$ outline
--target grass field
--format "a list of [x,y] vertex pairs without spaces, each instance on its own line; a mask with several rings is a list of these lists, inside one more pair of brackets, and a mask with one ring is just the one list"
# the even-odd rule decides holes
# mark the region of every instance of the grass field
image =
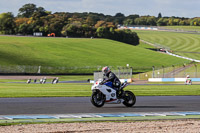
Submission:
[[198,34],[180,33],[173,32],[149,31],[136,31],[140,37],[140,38],[144,40],[155,44],[159,44],[160,45],[169,47],[173,52],[179,55],[186,56],[184,57],[189,57],[191,58],[200,60],[200,37]]
[[[1,83],[0,86],[0,97],[73,97],[90,96],[92,93],[91,88],[92,84],[58,84],[54,85],[50,84],[14,84]],[[199,85],[193,85],[189,86],[185,85],[167,85],[163,86],[159,85],[136,85],[132,86],[129,86],[125,89],[133,91],[136,96],[173,96],[178,95],[176,96],[187,95],[200,95],[200,90]]]
[[0,36],[0,59],[1,65],[19,65],[42,66],[47,66],[58,67],[56,66],[65,67],[84,67],[91,66],[89,67],[100,66],[106,66],[104,65],[113,66],[126,66],[126,64],[130,64],[130,66],[143,66],[147,67],[156,66],[169,66],[178,64],[183,63],[188,61],[167,55],[159,53],[146,49],[142,47],[134,46],[122,43],[115,41],[104,39],[80,39],[58,38],[48,38],[28,37],[24,37]]

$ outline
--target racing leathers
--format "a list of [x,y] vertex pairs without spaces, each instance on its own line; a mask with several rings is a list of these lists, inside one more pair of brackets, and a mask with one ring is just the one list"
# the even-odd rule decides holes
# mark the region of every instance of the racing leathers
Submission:
[[100,83],[103,84],[107,82],[112,82],[113,86],[119,90],[121,85],[121,83],[117,76],[112,72],[111,71],[105,74],[105,75],[107,78]]

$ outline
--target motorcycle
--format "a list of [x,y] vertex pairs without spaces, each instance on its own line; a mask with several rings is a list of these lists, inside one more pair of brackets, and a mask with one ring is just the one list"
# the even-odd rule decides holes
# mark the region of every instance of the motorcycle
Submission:
[[186,85],[192,85],[192,81],[189,77],[189,79],[186,79],[185,84]]
[[128,84],[129,83],[125,82],[121,85],[120,90],[120,92],[117,92],[117,89],[112,88],[109,82],[102,85],[99,83],[101,83],[100,79],[99,81],[95,81],[97,82],[92,86],[91,91],[92,89],[91,102],[92,104],[97,107],[101,107],[104,106],[105,103],[117,104],[121,104],[122,103],[127,107],[132,107],[136,102],[136,96],[130,91],[124,91],[124,89]]

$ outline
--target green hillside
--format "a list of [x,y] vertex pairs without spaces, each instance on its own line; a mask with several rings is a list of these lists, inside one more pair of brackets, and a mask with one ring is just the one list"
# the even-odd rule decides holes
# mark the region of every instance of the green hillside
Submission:
[[150,41],[149,42],[165,46],[169,47],[174,53],[187,57],[189,57],[195,59],[200,59],[200,38],[199,34],[180,33],[174,32],[149,31],[136,31],[141,39],[142,39],[146,41]]
[[173,64],[178,64],[183,63],[189,61],[163,54],[150,50],[140,47],[126,44],[115,41],[104,39],[80,39],[58,38],[51,38],[29,37],[22,37],[4,36],[0,36],[0,65],[8,66],[13,65],[24,65],[35,66],[68,67],[87,67],[106,66],[104,65],[113,66],[126,66],[126,64],[130,64],[130,66],[136,67],[140,66],[140,67],[163,66],[170,66]]

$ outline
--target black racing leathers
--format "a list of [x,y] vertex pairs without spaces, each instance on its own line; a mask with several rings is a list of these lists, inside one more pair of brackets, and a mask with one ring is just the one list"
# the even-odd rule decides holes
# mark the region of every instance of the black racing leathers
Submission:
[[112,82],[113,84],[113,86],[119,89],[121,85],[121,83],[117,76],[112,72],[108,72],[110,73],[107,73],[105,76],[108,78],[106,79],[101,83]]

